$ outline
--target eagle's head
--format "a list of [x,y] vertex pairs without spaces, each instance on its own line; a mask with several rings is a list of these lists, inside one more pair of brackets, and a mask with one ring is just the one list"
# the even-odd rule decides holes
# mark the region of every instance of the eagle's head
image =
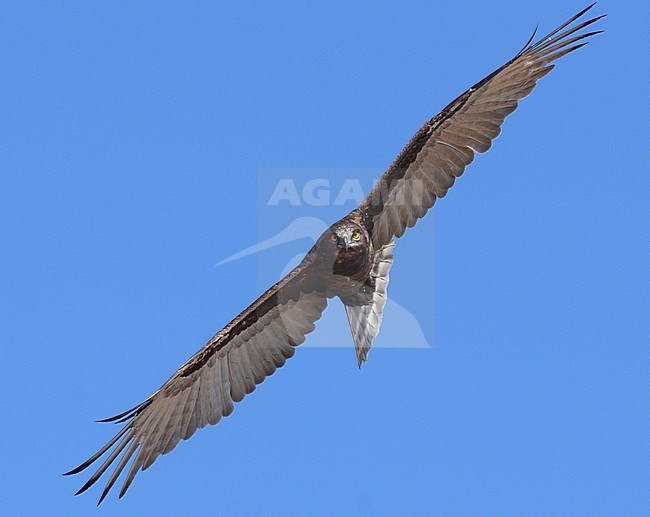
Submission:
[[342,258],[356,256],[366,251],[368,242],[367,233],[363,227],[353,222],[347,221],[341,221],[329,228],[329,237],[330,247],[336,250],[336,255]]
[[368,233],[364,226],[352,221],[344,219],[331,226],[321,237],[316,247],[321,260],[328,264],[336,274],[343,274],[349,276],[355,276],[360,273],[364,274],[370,262],[369,258],[372,252],[372,246]]

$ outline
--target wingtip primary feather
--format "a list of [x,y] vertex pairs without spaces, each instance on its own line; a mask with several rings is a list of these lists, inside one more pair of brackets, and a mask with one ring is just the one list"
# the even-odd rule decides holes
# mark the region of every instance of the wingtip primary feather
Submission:
[[93,485],[96,480],[91,478],[73,495],[77,496],[83,493],[87,490]]
[[153,396],[135,406],[123,412],[111,417],[103,419],[96,420],[97,423],[115,423],[117,424],[125,422],[135,416],[145,408],[150,403]]
[[519,56],[525,52],[529,47],[533,41],[537,33],[539,28],[539,24],[537,24],[534,30],[529,38],[525,44],[522,48],[515,56]]
[[104,500],[107,495],[109,491],[109,490],[105,488],[102,493],[98,501],[96,506],[99,507]]
[[107,443],[98,451],[94,454],[87,460],[75,468],[70,471],[63,474],[64,476],[73,475],[79,473],[84,470],[107,452],[124,434],[128,431],[129,427],[125,427],[118,433]]

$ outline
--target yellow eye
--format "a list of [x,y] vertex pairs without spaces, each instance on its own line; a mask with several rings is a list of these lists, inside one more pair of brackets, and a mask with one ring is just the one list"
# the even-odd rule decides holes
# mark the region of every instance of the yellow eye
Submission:
[[332,234],[330,238],[332,242],[337,242],[338,238],[336,234]]
[[361,235],[361,233],[360,232],[355,230],[352,234],[352,239],[355,240],[355,241],[360,239]]

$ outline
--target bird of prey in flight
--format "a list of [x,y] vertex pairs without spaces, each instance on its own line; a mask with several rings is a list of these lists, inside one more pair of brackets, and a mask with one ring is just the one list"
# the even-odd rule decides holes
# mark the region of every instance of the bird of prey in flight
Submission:
[[442,198],[478,153],[486,152],[500,132],[504,119],[516,109],[519,101],[531,93],[538,80],[551,71],[554,61],[586,44],[586,39],[602,31],[584,31],[603,16],[581,21],[593,4],[534,43],[534,34],[522,50],[509,61],[460,95],[418,131],[382,176],[360,206],[328,228],[297,266],[216,334],[151,396],[133,408],[103,422],[125,423],[121,431],[88,460],[67,474],[78,474],[108,452],[107,457],[78,493],[85,492],[115,463],[98,504],[102,502],[131,459],[119,496],[124,495],[137,473],[150,467],[159,456],[173,450],[181,440],[187,440],[199,429],[218,422],[233,412],[234,406],[291,357],[321,316],[329,300],[338,297],[345,306],[360,367],[364,361],[380,328],[396,239],[426,214],[438,198]]

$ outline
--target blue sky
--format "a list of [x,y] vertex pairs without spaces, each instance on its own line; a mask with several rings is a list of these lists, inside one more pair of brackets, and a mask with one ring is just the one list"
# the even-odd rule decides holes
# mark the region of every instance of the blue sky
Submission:
[[[275,3],[58,3],[5,2],[0,9],[0,132],[1,337],[4,356],[1,446],[3,509],[10,514],[150,514],[289,515],[646,514],[650,510],[649,479],[650,378],[648,269],[650,224],[648,158],[648,4],[601,1],[593,12],[610,14],[600,25],[607,32],[561,62],[509,119],[490,153],[477,159],[432,214],[398,242],[389,292],[418,321],[430,347],[387,346],[374,350],[360,372],[351,348],[305,347],[218,426],[204,429],[138,477],[124,500],[112,495],[95,511],[99,490],[73,498],[84,477],[64,478],[61,473],[77,465],[115,433],[115,426],[93,423],[144,400],[217,330],[249,304],[279,273],[270,260],[288,261],[311,245],[305,238],[220,266],[214,264],[276,232],[258,198],[261,170],[369,170],[366,182],[386,167],[426,119],[519,50],[537,23],[549,30],[586,5],[576,1],[458,2]],[[324,321],[310,338],[319,344],[349,338],[334,320]],[[330,207],[332,218],[342,216],[352,205]]]

